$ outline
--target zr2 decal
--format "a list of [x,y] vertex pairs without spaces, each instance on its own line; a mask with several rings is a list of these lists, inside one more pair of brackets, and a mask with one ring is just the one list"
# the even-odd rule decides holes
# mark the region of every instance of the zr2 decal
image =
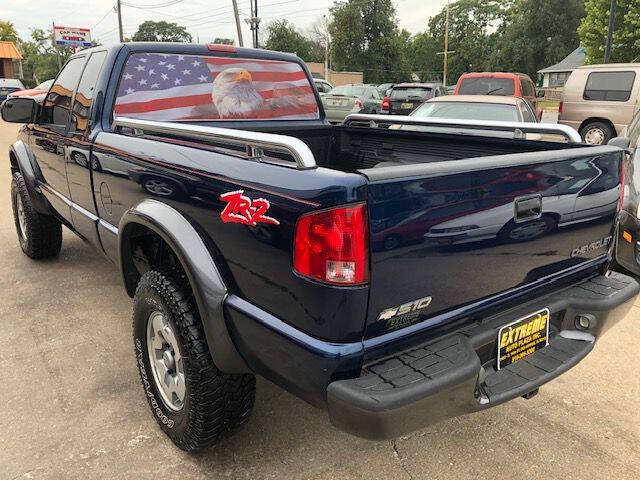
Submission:
[[280,225],[280,222],[274,218],[265,215],[270,206],[269,201],[263,198],[252,200],[248,197],[243,195],[244,190],[238,190],[221,194],[219,199],[227,203],[221,214],[221,218],[224,223],[239,223],[244,225],[255,226],[259,223],[263,223],[276,225]]

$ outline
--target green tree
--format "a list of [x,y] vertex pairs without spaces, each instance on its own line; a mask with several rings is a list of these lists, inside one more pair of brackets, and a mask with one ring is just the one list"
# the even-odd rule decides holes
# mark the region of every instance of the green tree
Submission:
[[[616,12],[616,25],[613,35],[611,53],[611,62],[630,62],[640,58],[640,2],[636,0],[618,0]],[[587,63],[598,63],[603,61],[609,16],[610,0],[585,0],[585,6],[586,14],[578,29],[582,46],[586,47],[587,57]]]
[[140,24],[136,32],[132,37],[132,41],[173,42],[183,42],[188,43],[192,42],[192,36],[187,32],[186,28],[175,23],[163,21],[156,22],[154,21],[146,21]]
[[405,44],[409,36],[399,30],[395,8],[391,0],[347,0],[335,3],[331,10],[332,20],[328,26],[331,42],[332,67],[336,70],[363,70],[365,82],[375,83],[403,81],[409,79],[409,67],[406,57]]
[[216,37],[213,42],[215,44],[221,44],[230,45],[234,45],[234,40],[229,38]]
[[585,13],[583,8],[584,0],[565,0],[561,2],[554,0],[516,0],[510,4],[503,23],[495,35],[495,48],[490,54],[487,63],[488,67],[494,70],[520,71],[529,74],[534,81],[537,75],[537,71],[560,61],[580,45],[580,41],[577,30]]
[[409,67],[409,69],[419,77],[421,81],[442,81],[443,60],[441,55],[437,55],[437,51],[442,51],[442,47],[438,45],[436,40],[428,31],[411,36],[405,44],[406,56]]
[[0,21],[0,41],[8,41],[13,43],[17,45],[19,42],[19,37],[17,32],[12,22],[8,21]]
[[58,71],[58,56],[60,56],[60,62],[64,63],[71,54],[71,49],[66,47],[59,48],[55,48],[52,43],[52,28],[47,31],[40,29],[33,29],[31,32],[31,39],[27,41],[21,41],[20,46],[23,57],[23,66],[25,78],[33,78],[40,82],[55,77]]
[[293,24],[285,19],[272,21],[266,28],[266,39],[263,48],[270,50],[294,53],[306,61],[323,61],[323,49],[321,55],[315,42],[307,38],[296,30]]

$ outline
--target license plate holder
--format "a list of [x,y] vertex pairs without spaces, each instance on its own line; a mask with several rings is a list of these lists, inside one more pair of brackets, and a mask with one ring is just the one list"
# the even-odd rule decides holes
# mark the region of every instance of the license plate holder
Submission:
[[496,365],[498,370],[514,363],[534,353],[538,350],[548,345],[550,312],[548,308],[544,308],[503,326],[499,330],[497,338],[497,356]]

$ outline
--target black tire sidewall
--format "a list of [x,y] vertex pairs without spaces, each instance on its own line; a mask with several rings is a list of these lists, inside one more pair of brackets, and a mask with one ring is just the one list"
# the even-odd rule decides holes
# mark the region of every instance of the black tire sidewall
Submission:
[[[159,293],[151,285],[145,285],[136,294],[133,312],[133,332],[136,363],[146,396],[155,418],[161,428],[173,438],[181,438],[188,427],[190,403],[189,396],[189,369],[188,360],[185,355],[179,328],[176,324],[172,312]],[[147,323],[152,312],[160,311],[170,323],[175,333],[181,355],[184,360],[186,391],[184,403],[182,409],[178,411],[174,411],[166,405],[159,391],[155,381],[149,357],[147,343]]]
[[603,131],[605,135],[602,145],[606,145],[608,141],[615,136],[615,131],[612,131],[611,127],[605,123],[601,122],[591,122],[584,127],[581,131],[581,136],[584,142],[586,143],[585,139],[588,132],[592,129],[597,128]]
[[[14,223],[20,246],[24,253],[28,254],[30,250],[29,242],[30,236],[29,227],[30,225],[28,220],[32,214],[32,208],[29,196],[24,194],[16,178],[16,174],[13,175],[11,187],[11,195],[12,207],[14,219]],[[17,202],[18,196],[20,197],[27,220],[25,227],[25,239],[21,234],[21,229],[19,222],[17,208]]]

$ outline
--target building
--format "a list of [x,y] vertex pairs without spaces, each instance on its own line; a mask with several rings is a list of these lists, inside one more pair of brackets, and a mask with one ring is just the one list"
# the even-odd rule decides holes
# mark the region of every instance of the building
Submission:
[[314,62],[305,62],[313,76],[317,78],[323,78],[333,85],[333,87],[348,84],[354,84],[363,83],[363,72],[338,72],[329,69],[327,77],[325,78],[325,67],[324,63]]
[[581,66],[585,63],[586,53],[586,49],[583,47],[579,47],[557,64],[551,66],[538,71],[539,74],[543,75],[543,88],[563,88],[569,76],[573,70]]
[[0,41],[0,78],[19,78],[21,71],[21,64],[22,56],[16,47],[14,43],[7,41]]

